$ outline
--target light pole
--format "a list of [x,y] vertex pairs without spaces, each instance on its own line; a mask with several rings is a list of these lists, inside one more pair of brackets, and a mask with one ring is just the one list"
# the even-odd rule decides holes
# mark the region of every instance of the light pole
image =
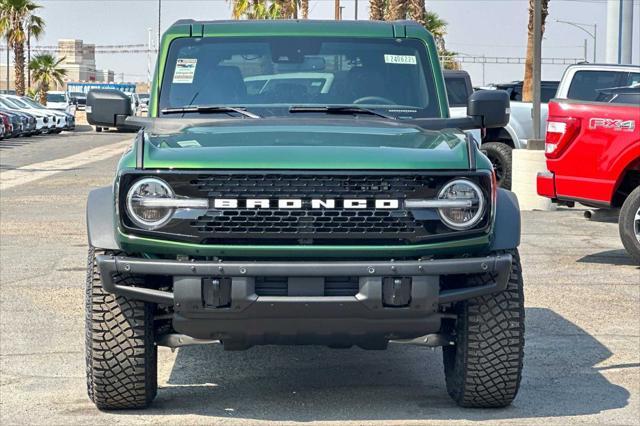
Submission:
[[147,57],[147,81],[149,88],[151,85],[151,53],[152,45],[151,47],[152,39],[152,28],[148,28],[148,36]]
[[[593,63],[597,62],[596,57],[597,59],[597,24],[590,24],[573,22],[569,21],[559,20],[556,19],[555,22],[562,23],[573,26],[581,30],[589,35],[593,40]],[[590,27],[594,29],[592,33],[583,27]]]
[[159,52],[161,41],[161,9],[162,11],[161,2],[163,0],[158,0],[158,41],[157,45],[158,49]]

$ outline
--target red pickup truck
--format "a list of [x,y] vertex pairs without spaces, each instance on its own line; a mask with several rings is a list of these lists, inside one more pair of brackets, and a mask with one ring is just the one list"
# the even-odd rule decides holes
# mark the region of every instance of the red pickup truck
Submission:
[[600,91],[595,101],[580,101],[565,99],[555,99],[550,102],[545,146],[548,172],[539,173],[537,179],[538,194],[552,199],[557,202],[572,205],[574,201],[589,206],[603,208],[620,208],[619,225],[621,239],[628,253],[640,264],[640,87],[623,87]]

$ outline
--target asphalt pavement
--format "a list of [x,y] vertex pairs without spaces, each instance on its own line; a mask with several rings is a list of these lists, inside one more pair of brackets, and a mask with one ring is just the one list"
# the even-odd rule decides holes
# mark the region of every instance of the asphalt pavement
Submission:
[[245,352],[225,352],[218,346],[185,347],[173,353],[164,347],[159,350],[159,393],[152,407],[145,411],[99,412],[86,397],[83,322],[83,291],[86,259],[85,200],[90,189],[110,184],[118,156],[82,156],[82,152],[117,152],[130,134],[87,132],[0,142],[0,183],[15,170],[47,171],[37,180],[17,180],[0,191],[0,424],[248,424],[327,423],[338,424],[477,424],[480,420],[490,424],[639,424],[640,414],[640,270],[623,251],[615,223],[588,222],[580,209],[566,209],[553,212],[524,212],[521,252],[526,294],[526,338],[524,375],[519,395],[511,407],[497,410],[460,409],[446,396],[440,351],[396,344],[386,351],[334,350],[321,347],[255,347]]

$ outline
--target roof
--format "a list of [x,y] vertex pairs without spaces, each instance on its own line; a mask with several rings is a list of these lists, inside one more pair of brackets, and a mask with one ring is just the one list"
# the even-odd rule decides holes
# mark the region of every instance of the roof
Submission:
[[330,20],[228,20],[198,21],[189,19],[177,20],[167,31],[167,33],[189,32],[191,36],[231,36],[254,35],[276,36],[280,35],[339,36],[368,37],[406,37],[409,30],[413,36],[419,33],[427,32],[421,25],[414,21],[405,20],[399,21],[354,21],[344,20],[340,21]]

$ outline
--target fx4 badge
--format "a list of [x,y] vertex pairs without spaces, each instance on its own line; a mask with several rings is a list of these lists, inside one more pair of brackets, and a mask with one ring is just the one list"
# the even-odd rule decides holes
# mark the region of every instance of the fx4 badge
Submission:
[[617,131],[633,131],[635,128],[635,121],[633,120],[607,119],[609,118],[591,118],[589,122],[589,129],[599,129],[597,128],[611,129]]

